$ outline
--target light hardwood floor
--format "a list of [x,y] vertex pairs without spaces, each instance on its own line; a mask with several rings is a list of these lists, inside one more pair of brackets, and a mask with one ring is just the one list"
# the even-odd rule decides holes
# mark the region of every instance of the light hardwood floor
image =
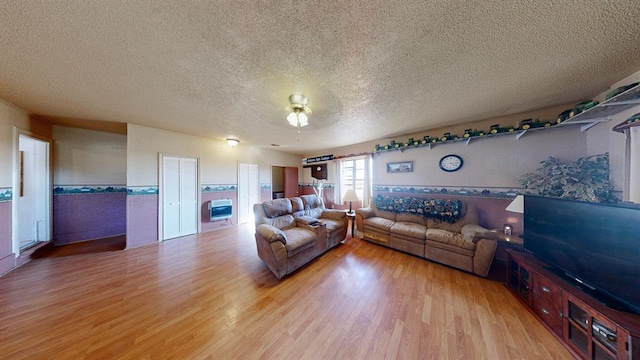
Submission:
[[121,251],[99,251],[82,254],[56,249],[52,255],[34,260],[0,278],[0,359],[252,359],[256,358],[321,359],[572,359],[565,349],[502,284],[356,239],[351,239],[281,281],[277,280],[257,256],[252,224],[171,240],[155,245]]

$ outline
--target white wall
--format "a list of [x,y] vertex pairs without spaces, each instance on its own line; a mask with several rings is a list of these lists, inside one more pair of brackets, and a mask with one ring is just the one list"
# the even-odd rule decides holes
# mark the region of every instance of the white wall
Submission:
[[55,171],[54,180],[54,185],[125,185],[127,168],[127,139],[126,135],[59,126],[53,126],[54,146],[55,150],[53,158]]
[[29,131],[41,136],[47,137],[51,136],[50,126],[39,122],[30,120],[28,113],[11,104],[0,99],[0,167],[3,169],[0,172],[0,188],[8,187],[12,187],[12,171],[14,151],[13,144],[14,126],[22,130]]
[[[518,180],[523,174],[534,171],[546,157],[553,156],[569,162],[585,154],[586,144],[584,135],[574,128],[559,128],[531,132],[518,139],[514,134],[474,140],[468,145],[464,142],[434,145],[430,151],[427,147],[408,149],[403,152],[397,151],[379,153],[374,159],[374,183],[380,185],[419,185],[461,187],[467,186],[486,187],[520,188]],[[463,158],[463,166],[460,170],[451,173],[443,171],[439,168],[439,160],[447,154],[456,154]],[[414,161],[414,173],[386,173],[386,163],[398,161]]]
[[241,143],[235,148],[230,147],[225,141],[194,136],[129,124],[127,134],[127,186],[158,186],[158,152],[168,155],[200,158],[201,184],[237,184],[237,163],[250,163],[259,165],[259,171],[260,183],[271,183],[271,165],[294,166],[301,168],[301,156],[294,155],[269,149],[246,146]]

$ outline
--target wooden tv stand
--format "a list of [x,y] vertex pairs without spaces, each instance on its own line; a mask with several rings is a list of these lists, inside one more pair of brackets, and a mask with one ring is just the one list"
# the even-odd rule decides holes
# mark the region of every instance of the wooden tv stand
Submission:
[[607,307],[566,280],[550,271],[549,266],[530,254],[514,250],[507,249],[507,286],[566,347],[576,356],[583,359],[640,359],[640,316]]

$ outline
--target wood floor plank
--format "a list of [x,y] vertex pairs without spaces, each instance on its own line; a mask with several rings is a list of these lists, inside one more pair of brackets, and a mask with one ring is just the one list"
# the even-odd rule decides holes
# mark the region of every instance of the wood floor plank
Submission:
[[0,278],[0,359],[257,359],[571,359],[571,355],[502,284],[356,239],[350,239],[282,280],[277,280],[257,256],[252,225],[241,226],[172,240],[139,248],[122,250],[116,238],[104,244],[86,244],[56,248],[49,255],[37,258]]

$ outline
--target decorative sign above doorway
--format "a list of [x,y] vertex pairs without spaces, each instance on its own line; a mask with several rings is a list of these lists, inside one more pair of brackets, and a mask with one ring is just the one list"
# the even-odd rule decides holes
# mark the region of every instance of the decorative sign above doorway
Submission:
[[304,164],[316,163],[317,162],[331,161],[334,159],[334,155],[332,154],[330,155],[326,155],[314,157],[306,158],[303,159],[302,162]]

